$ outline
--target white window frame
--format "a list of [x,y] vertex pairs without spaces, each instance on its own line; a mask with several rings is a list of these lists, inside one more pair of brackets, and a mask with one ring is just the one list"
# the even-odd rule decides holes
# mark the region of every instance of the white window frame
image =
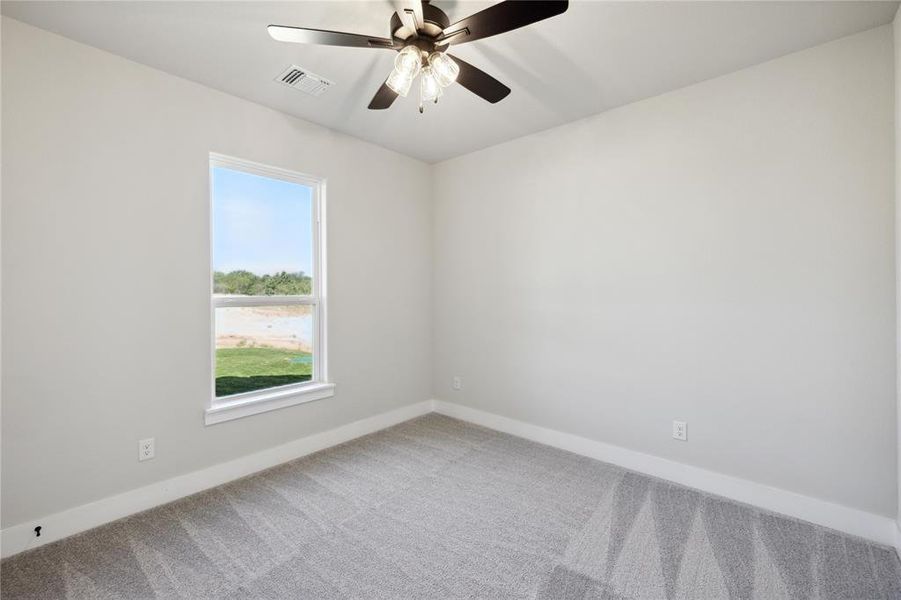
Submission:
[[[211,153],[209,163],[210,249],[209,272],[210,281],[211,357],[210,399],[205,412],[205,424],[209,425],[329,397],[334,395],[335,385],[328,380],[327,357],[325,239],[325,199],[326,179],[219,154]],[[310,296],[246,296],[214,297],[213,264],[214,231],[213,226],[213,193],[212,180],[213,168],[222,167],[268,178],[298,183],[311,188],[313,218],[312,287]],[[287,305],[312,305],[313,325],[313,371],[310,381],[269,388],[217,398],[215,393],[216,363],[215,317],[217,308],[230,307]]]

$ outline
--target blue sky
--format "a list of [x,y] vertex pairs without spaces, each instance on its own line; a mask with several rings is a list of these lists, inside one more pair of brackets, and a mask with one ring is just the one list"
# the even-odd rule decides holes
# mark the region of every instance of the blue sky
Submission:
[[213,268],[217,271],[228,272],[241,269],[260,275],[283,271],[312,273],[312,188],[300,184],[267,178],[220,167],[214,167],[212,177],[213,203]]

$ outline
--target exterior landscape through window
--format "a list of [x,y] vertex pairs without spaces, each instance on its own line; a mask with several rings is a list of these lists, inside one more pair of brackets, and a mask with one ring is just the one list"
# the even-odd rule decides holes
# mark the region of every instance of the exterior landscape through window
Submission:
[[219,398],[307,382],[316,379],[316,346],[318,302],[314,269],[316,220],[313,187],[301,183],[220,166],[214,161],[211,167],[213,246],[213,313],[215,341],[215,397]]

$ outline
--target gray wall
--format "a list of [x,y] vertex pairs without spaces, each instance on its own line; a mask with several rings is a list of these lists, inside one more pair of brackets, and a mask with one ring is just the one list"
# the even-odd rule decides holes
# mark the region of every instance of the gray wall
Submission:
[[[205,467],[436,395],[440,398],[887,515],[896,513],[894,320],[892,34],[887,26],[438,165],[428,165],[3,18],[2,344],[3,364],[2,453],[3,527]],[[208,427],[201,425],[209,381],[207,154],[211,150],[329,178],[330,371],[339,388],[332,399]],[[156,436],[157,459],[138,464],[136,440]],[[670,439],[670,420],[689,421],[688,443]],[[463,376],[464,390],[450,391],[451,376]]]
[[[2,32],[3,210],[2,229],[3,291],[2,522],[4,527],[241,456],[430,397],[430,314],[431,216],[428,165],[4,18]],[[201,424],[210,381],[208,155],[210,150],[328,178],[328,243],[330,338],[330,374],[338,387],[334,398],[207,427]],[[137,439],[156,437],[156,460],[137,462]]]
[[[434,387],[439,398],[884,515],[896,515],[895,302],[893,216],[894,172],[892,28],[885,26],[435,166]],[[688,443],[671,439],[671,420],[688,420]],[[461,392],[450,389],[453,375],[464,378]]]

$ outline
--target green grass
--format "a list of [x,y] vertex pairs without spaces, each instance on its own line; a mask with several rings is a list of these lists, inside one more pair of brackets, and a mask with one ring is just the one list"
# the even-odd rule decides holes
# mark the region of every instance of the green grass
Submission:
[[262,347],[228,348],[216,350],[216,396],[218,397],[311,380],[312,357],[309,353]]

